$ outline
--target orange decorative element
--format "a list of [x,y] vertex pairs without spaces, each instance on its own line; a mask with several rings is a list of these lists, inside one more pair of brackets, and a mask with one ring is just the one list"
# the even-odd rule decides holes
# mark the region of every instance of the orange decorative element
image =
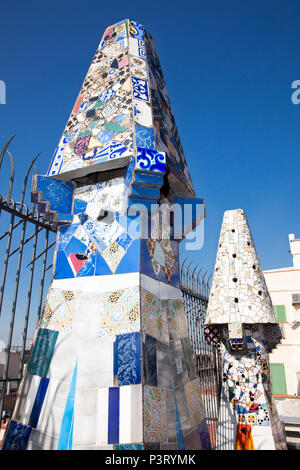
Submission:
[[254,447],[252,434],[251,429],[251,425],[237,424],[236,437],[235,450],[255,450]]
[[82,103],[83,99],[83,97],[81,96],[79,96],[76,101],[75,105],[73,109],[73,113],[76,114],[77,114],[78,111]]

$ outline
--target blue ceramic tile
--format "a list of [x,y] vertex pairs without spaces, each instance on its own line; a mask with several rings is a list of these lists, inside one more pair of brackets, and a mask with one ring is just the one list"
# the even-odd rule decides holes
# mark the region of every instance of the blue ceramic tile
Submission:
[[210,436],[207,425],[205,420],[203,420],[198,426],[198,430],[200,437],[201,442],[202,450],[211,450],[211,443]]
[[153,173],[149,173],[149,170],[138,170],[138,168],[135,172],[135,180],[133,181],[140,183],[156,185],[159,187],[163,186],[163,177],[160,172]]
[[34,375],[38,375],[42,377],[46,377],[52,357],[59,332],[48,329],[39,329],[30,358],[28,368],[28,372]]
[[97,252],[96,251],[92,253],[86,262],[77,274],[77,277],[93,276],[95,273],[97,256]]
[[157,368],[156,345],[156,339],[146,334],[145,337],[144,350],[143,348],[144,358],[144,372],[145,384],[151,386],[157,387]]
[[144,40],[143,29],[143,25],[134,21],[130,21],[129,30],[131,38],[132,37],[139,40]]
[[108,408],[108,444],[119,444],[119,387],[109,387]]
[[72,224],[70,225],[64,226],[60,228],[59,233],[58,251],[59,250],[63,250],[67,245],[73,236],[80,224]]
[[86,223],[88,219],[88,215],[84,213],[80,213],[79,215],[78,213],[78,217],[80,221],[81,226],[82,225]]
[[132,86],[133,97],[144,101],[149,102],[149,96],[148,81],[137,77],[132,76],[131,78]]
[[56,175],[54,174],[59,174],[63,163],[63,153],[64,147],[58,146],[56,149],[50,164],[49,168],[47,172],[47,176]]
[[118,379],[119,386],[141,383],[141,336],[139,332],[134,333],[129,333],[121,335],[117,335],[114,344],[114,374]]
[[74,185],[72,182],[64,181],[57,180],[51,177],[47,176],[41,176],[37,175],[36,180],[36,190],[42,192],[41,200],[48,201],[50,205],[50,209],[53,210],[64,213],[71,213],[72,207],[72,201]]
[[68,396],[66,402],[63,416],[60,431],[60,433],[58,441],[57,450],[72,450],[73,438],[74,413],[74,407],[76,386],[77,376],[77,368],[78,362],[77,359],[74,367],[73,374],[69,389]]
[[132,238],[127,234],[129,233],[123,232],[116,240],[116,241],[126,252],[132,241]]
[[154,144],[154,133],[152,129],[136,124],[135,126],[136,136],[136,143],[137,147],[140,147],[150,149],[155,149]]
[[135,167],[135,159],[136,158],[132,157],[128,165],[125,176],[124,183],[126,187],[130,187],[129,186],[133,178],[133,174]]
[[166,169],[166,159],[165,154],[152,149],[139,147],[137,149],[137,166],[139,169],[146,170],[154,171],[158,172],[165,173]]
[[36,428],[45,397],[47,391],[49,380],[49,378],[41,377],[39,386],[31,413],[28,425],[32,428]]
[[4,444],[1,450],[26,450],[31,431],[31,428],[27,426],[23,426],[23,425],[14,421],[11,421],[9,427]]
[[95,274],[96,276],[105,275],[111,275],[112,273],[108,265],[100,254],[101,253],[95,252],[95,261],[96,265],[95,270]]
[[171,241],[172,250],[174,254],[175,261],[172,274],[169,281],[166,276],[162,267],[160,271],[157,275],[154,271],[152,263],[147,245],[147,240],[142,239],[141,242],[141,272],[155,279],[172,285],[179,288],[179,262],[178,247],[178,243]]
[[81,213],[85,211],[87,206],[87,202],[80,199],[75,198],[74,200],[73,213],[76,214]]
[[135,183],[133,183],[131,187],[131,195],[135,195],[144,197],[144,196],[148,197],[152,197],[155,198],[155,203],[160,197],[160,190],[157,186],[143,185]]
[[120,274],[132,272],[139,272],[140,270],[140,241],[139,239],[137,240],[133,240],[126,253],[120,262],[115,272],[115,274]]
[[71,253],[82,254],[86,251],[87,247],[87,246],[78,239],[76,237],[72,237],[65,249],[65,253],[68,257]]
[[58,251],[57,252],[56,257],[55,270],[54,279],[58,279],[73,278],[74,276],[73,272],[69,264],[68,260],[64,251],[60,250]]
[[118,444],[120,445],[116,445],[114,449],[117,450],[143,450],[143,444]]

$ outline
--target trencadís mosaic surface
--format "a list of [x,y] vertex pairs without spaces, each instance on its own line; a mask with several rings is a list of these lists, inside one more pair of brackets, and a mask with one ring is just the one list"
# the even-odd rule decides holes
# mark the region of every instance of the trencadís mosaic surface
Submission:
[[260,264],[249,228],[244,210],[238,209],[225,212],[222,225],[214,274],[207,312],[205,333],[207,341],[213,346],[219,348],[223,358],[223,380],[216,446],[218,450],[273,450],[286,449],[285,439],[275,405],[272,399],[268,354],[281,339],[281,332],[275,316]]
[[[179,283],[179,241],[172,232],[169,238],[164,238],[165,222],[162,230],[156,225],[144,238],[141,228],[142,221],[146,219],[146,229],[161,206],[169,207],[178,195],[178,205],[201,203],[195,196],[152,37],[140,23],[124,20],[108,27],[105,31],[45,176],[37,175],[33,178],[32,199],[42,214],[58,227],[52,284],[47,295],[41,320],[35,336],[30,360],[20,388],[20,394],[4,443],[4,449],[56,449],[60,450],[83,449],[133,449],[207,449],[211,447],[194,359],[187,328]],[[199,221],[193,214],[181,231],[185,236]],[[137,204],[143,207],[139,212],[135,210]]]

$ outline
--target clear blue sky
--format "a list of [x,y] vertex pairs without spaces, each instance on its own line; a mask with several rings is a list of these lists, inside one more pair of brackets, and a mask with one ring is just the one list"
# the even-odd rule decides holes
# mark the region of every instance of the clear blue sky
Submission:
[[[154,0],[143,2],[134,0],[107,2],[89,0],[31,1],[2,2],[1,9],[1,24],[0,79],[7,83],[7,105],[0,105],[0,145],[12,134],[18,134],[11,148],[17,161],[17,180],[21,181],[23,173],[33,155],[40,151],[39,170],[45,172],[105,27],[124,18],[130,18],[143,23],[155,39],[177,124],[197,195],[207,200],[207,217],[205,223],[205,245],[200,252],[191,253],[198,264],[209,270],[213,270],[223,211],[242,207],[246,211],[263,269],[269,269],[291,265],[291,257],[288,253],[288,232],[300,237],[299,203],[300,155],[300,106],[293,105],[291,99],[291,83],[300,78],[299,57],[300,33],[300,1],[239,0],[171,1]],[[0,176],[2,189],[7,174],[4,170]]]

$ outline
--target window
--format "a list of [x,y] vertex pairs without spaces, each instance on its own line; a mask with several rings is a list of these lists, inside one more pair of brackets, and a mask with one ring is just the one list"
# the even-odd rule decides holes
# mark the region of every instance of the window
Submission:
[[296,377],[297,375],[297,395],[300,396],[300,372],[297,372]]
[[274,305],[274,308],[277,320],[279,321],[277,322],[287,322],[286,313],[286,309],[285,305]]
[[275,394],[287,395],[286,381],[284,364],[282,363],[274,363],[270,364],[271,371],[271,375],[272,393]]
[[295,312],[294,318],[296,322],[300,322],[300,305],[298,304],[296,305],[294,305],[294,314]]

